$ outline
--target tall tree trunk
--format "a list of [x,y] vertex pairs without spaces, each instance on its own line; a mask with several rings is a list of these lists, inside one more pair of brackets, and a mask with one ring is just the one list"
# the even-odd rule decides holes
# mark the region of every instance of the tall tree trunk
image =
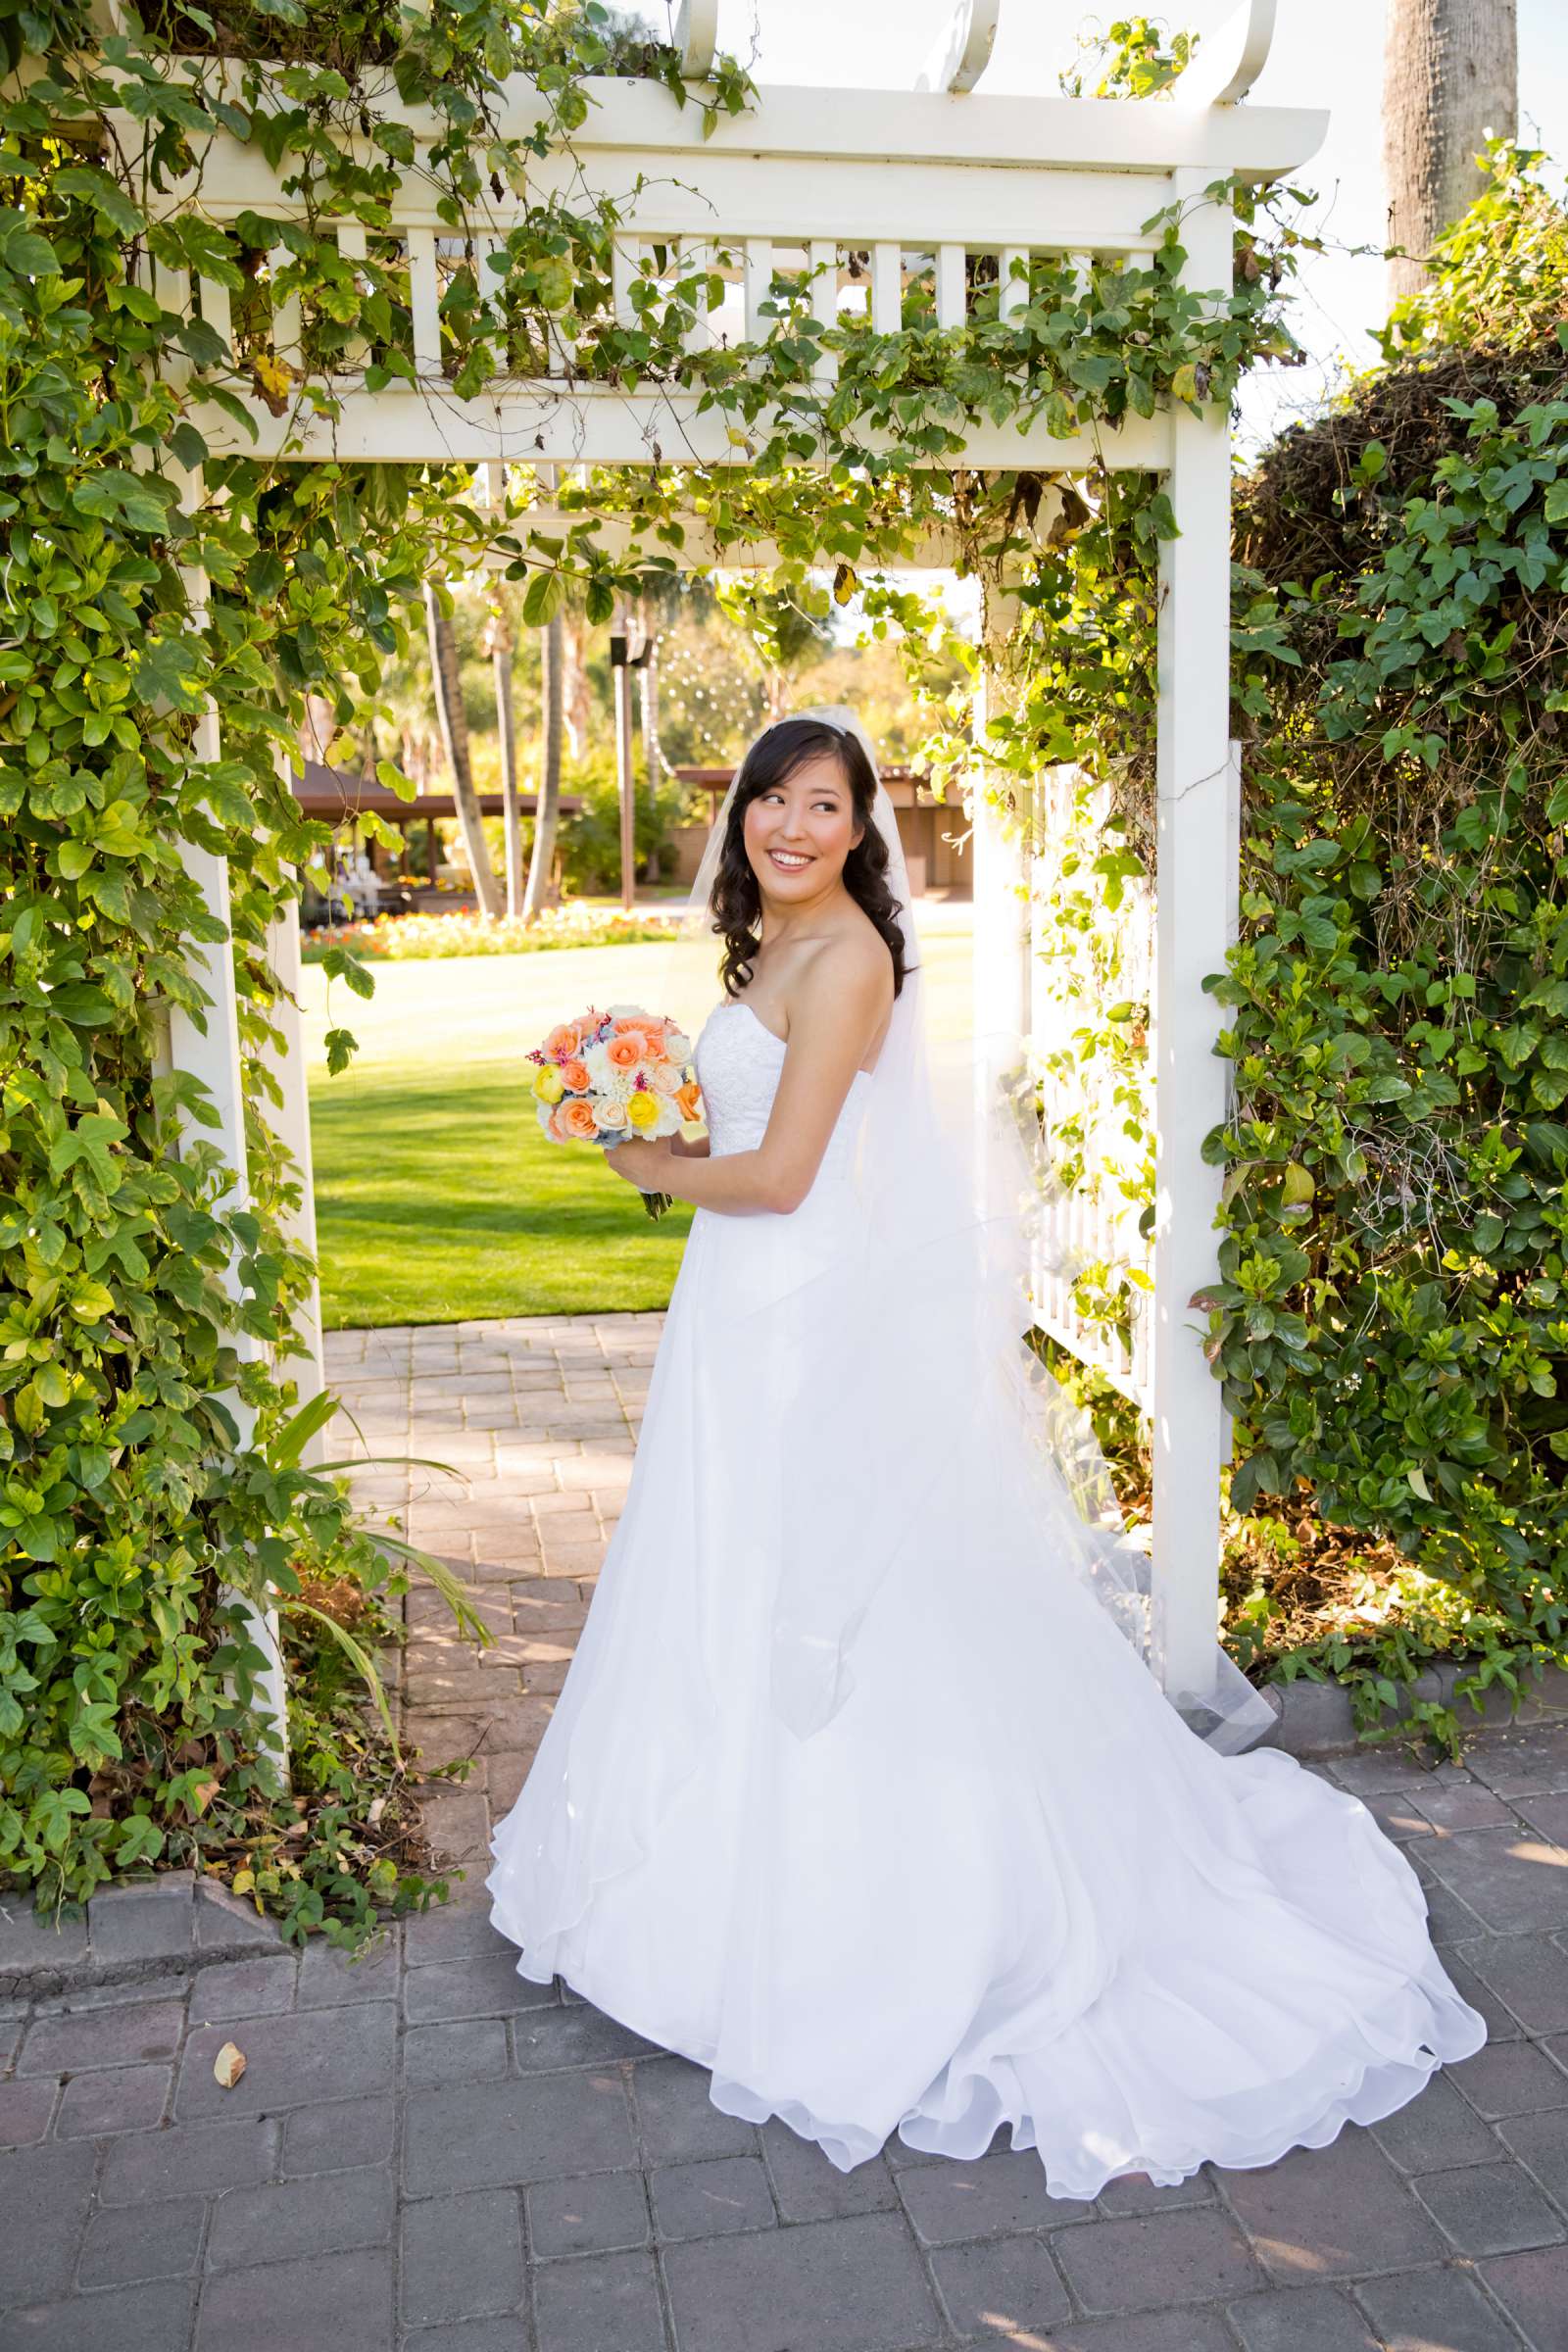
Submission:
[[1474,160],[1488,134],[1512,137],[1517,131],[1517,0],[1388,0],[1384,90],[1384,152],[1389,242],[1405,248],[1405,257],[1389,265],[1390,301],[1419,290],[1426,280],[1426,260],[1437,237],[1457,220],[1480,192],[1483,179]]
[[580,761],[588,756],[593,712],[587,665],[589,627],[585,613],[579,610],[564,612],[562,629],[563,711],[567,744],[573,760]]
[[560,808],[564,723],[564,683],[563,617],[558,613],[541,633],[541,676],[542,698],[541,768],[532,852],[522,912],[526,921],[536,918],[548,903]]
[[472,780],[466,713],[463,705],[456,635],[452,620],[442,613],[434,585],[427,582],[424,590],[435,700],[444,747],[453,781],[455,806],[481,914],[494,919],[502,910],[502,892],[489,861],[478,799]]
[[493,665],[502,778],[505,854],[506,914],[515,920],[523,911],[522,816],[518,786],[513,669],[514,648],[511,627],[504,610],[496,608],[487,634]]

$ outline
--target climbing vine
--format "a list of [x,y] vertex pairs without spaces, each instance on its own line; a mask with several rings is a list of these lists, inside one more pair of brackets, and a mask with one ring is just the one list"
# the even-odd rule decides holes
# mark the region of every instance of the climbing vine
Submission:
[[[808,273],[774,275],[759,344],[700,341],[729,266],[652,254],[618,307],[612,254],[621,198],[536,167],[568,155],[604,74],[651,78],[710,122],[751,96],[732,62],[694,95],[667,48],[617,35],[603,9],[505,0],[142,7],[107,34],[78,0],[0,1],[0,514],[8,562],[0,676],[0,1876],[72,1900],[121,1870],[184,1861],[220,1873],[305,1932],[358,1935],[378,1909],[427,1898],[400,1758],[345,1695],[342,1660],[368,1676],[405,1575],[406,1546],[360,1527],[338,1478],[306,1466],[291,1334],[309,1270],[288,1230],[298,1180],[270,1125],[277,993],[269,930],[326,838],[301,819],[283,777],[310,702],[340,727],[364,722],[429,579],[485,557],[526,579],[525,619],[547,621],[572,583],[598,619],[650,568],[678,565],[693,514],[717,546],[760,536],[777,547],[776,593],[808,601],[863,594],[877,624],[901,635],[916,681],[939,613],[882,575],[925,532],[946,532],[961,568],[1021,599],[991,752],[991,790],[1021,812],[1039,761],[1081,753],[1088,722],[1148,730],[1145,564],[1171,518],[1157,490],[1095,469],[1077,483],[967,468],[964,432],[984,419],[1104,435],[1172,400],[1224,401],[1248,365],[1291,354],[1280,309],[1292,259],[1245,195],[1233,285],[1187,288],[1178,216],[1147,262],[1033,263],[1016,304],[975,264],[964,326],[940,329],[930,280],[909,282],[896,332],[835,310]],[[336,415],[340,368],[392,390],[414,384],[410,259],[392,224],[411,186],[427,200],[453,251],[439,302],[445,399],[557,368],[564,340],[575,381],[692,395],[721,421],[737,463],[704,469],[668,460],[551,490],[564,521],[546,539],[529,517],[547,493],[518,467],[498,513],[460,468],[294,462],[289,438]],[[249,1102],[243,1190],[211,1136],[212,1104],[171,1058],[171,1035],[207,1017],[198,950],[233,955]],[[294,1801],[278,1796],[254,1704],[260,1661],[233,1595],[277,1596],[290,1654]],[[204,157],[220,134],[250,148],[281,200],[216,220],[200,209]],[[933,761],[951,770],[966,717],[961,696],[933,710]],[[228,929],[192,875],[200,852],[227,858]],[[279,459],[243,454],[258,407],[286,423]],[[1070,662],[1060,622],[1069,608],[1095,662]],[[340,977],[363,993],[369,975],[339,950]],[[1105,594],[1140,617],[1122,636]]]

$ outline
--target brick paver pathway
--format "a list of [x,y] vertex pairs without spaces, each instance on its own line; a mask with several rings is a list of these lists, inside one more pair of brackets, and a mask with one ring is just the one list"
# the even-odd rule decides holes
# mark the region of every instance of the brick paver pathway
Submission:
[[[1490,2017],[1494,2040],[1388,2124],[1255,2173],[1203,2175],[1175,2191],[1123,2181],[1091,2207],[1048,2199],[1036,2158],[1000,2148],[973,2165],[923,2161],[899,2146],[846,2178],[780,2126],[755,2131],[714,2111],[702,2077],[588,2008],[517,1978],[513,1947],[490,1931],[480,1890],[488,1822],[511,1804],[560,1683],[625,1480],[656,1316],[338,1336],[330,1366],[371,1450],[438,1454],[463,1468],[467,1493],[415,1472],[413,1531],[475,1582],[499,1641],[479,1664],[443,1635],[439,1611],[416,1596],[404,1700],[407,1733],[435,1754],[477,1753],[475,1778],[436,1800],[436,1833],[469,1864],[458,1900],[353,1967],[325,1949],[256,1956],[0,2013],[0,2347],[9,2352],[940,2352],[974,2344],[1082,2352],[1568,2352],[1568,1710],[1483,1734],[1460,1768],[1425,1772],[1397,1754],[1359,1754],[1337,1769],[1410,1849],[1431,1892],[1434,1931],[1462,1988]],[[234,2090],[219,2089],[211,2061],[229,2037],[249,2060]],[[368,1471],[365,1489],[389,1504],[410,1500],[403,1474]]]

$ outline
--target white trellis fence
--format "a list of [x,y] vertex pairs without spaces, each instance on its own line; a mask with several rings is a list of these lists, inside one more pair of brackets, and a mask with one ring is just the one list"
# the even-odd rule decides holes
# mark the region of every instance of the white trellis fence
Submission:
[[[570,158],[540,159],[533,185],[611,194],[624,210],[609,300],[622,318],[702,257],[721,279],[722,301],[693,315],[692,339],[760,333],[776,272],[810,271],[817,304],[868,308],[873,323],[895,328],[908,287],[924,282],[941,323],[961,323],[977,278],[1000,283],[1004,306],[1024,304],[1035,259],[1138,257],[1157,243],[1154,216],[1180,206],[1188,283],[1200,292],[1229,285],[1234,225],[1224,182],[1267,180],[1296,170],[1321,143],[1323,114],[1241,104],[1267,54],[1277,0],[1250,0],[1164,103],[975,96],[1000,0],[962,0],[922,89],[845,92],[777,88],[703,140],[699,116],[657,85],[597,81]],[[1182,405],[1097,436],[981,423],[967,435],[965,465],[1069,471],[1097,463],[1162,475],[1179,530],[1160,555],[1156,889],[1152,951],[1157,1141],[1152,1306],[1142,1353],[1128,1373],[1154,1416],[1154,1575],[1173,1685],[1200,1690],[1212,1652],[1223,1411],[1191,1327],[1190,1298],[1212,1274],[1218,1177],[1200,1159],[1201,1137],[1224,1113],[1224,1070],[1212,1054],[1217,1015],[1200,983],[1224,956],[1236,857],[1228,725],[1230,455],[1226,416]],[[674,386],[632,393],[576,378],[567,331],[513,355],[515,373],[459,400],[442,352],[438,305],[454,271],[468,270],[487,301],[501,283],[486,262],[519,215],[514,201],[476,218],[471,238],[455,240],[411,172],[379,254],[407,269],[412,379],[371,390],[358,368],[333,381],[337,413],[278,416],[252,400],[253,441],[217,409],[202,417],[215,452],[326,461],[745,465],[749,452],[692,392]],[[1031,948],[1009,846],[998,836],[976,795],[976,956],[981,984],[1030,1028]],[[227,223],[247,210],[282,223],[297,209],[258,149],[220,133],[166,200]],[[232,988],[215,964],[216,1013],[200,1060],[230,1133],[237,1119]],[[222,290],[163,275],[160,300],[229,331]],[[698,80],[711,62],[715,0],[690,0],[684,21],[687,73]],[[291,1040],[284,1124],[296,1140],[308,1133],[298,1036]],[[500,129],[521,134],[542,113],[536,93],[520,82],[509,91]],[[270,324],[274,350],[298,357],[302,322],[285,303]],[[366,255],[364,228],[345,220],[336,233],[349,265]],[[411,108],[403,116],[417,142],[435,139],[441,126]],[[223,877],[202,873],[218,908]],[[943,563],[934,543],[916,561]]]
[[[1047,1146],[1054,1163],[1082,1172],[1050,1196],[1036,1253],[1032,1286],[1038,1323],[1073,1353],[1102,1370],[1122,1393],[1147,1410],[1152,1408],[1152,1241],[1141,1232],[1137,1195],[1143,1155],[1134,1105],[1118,1100],[1113,1071],[1093,1044],[1116,999],[1126,1004],[1129,1059],[1147,1059],[1155,948],[1154,893],[1147,880],[1128,879],[1117,909],[1096,908],[1092,929],[1071,929],[1061,921],[1060,905],[1071,888],[1066,863],[1081,853],[1086,825],[1098,835],[1110,807],[1107,786],[1088,787],[1074,769],[1050,768],[1039,780],[1035,853],[1030,875],[1030,1061],[1045,1090]],[[1119,1298],[1121,1314],[1086,1311],[1084,1285]]]

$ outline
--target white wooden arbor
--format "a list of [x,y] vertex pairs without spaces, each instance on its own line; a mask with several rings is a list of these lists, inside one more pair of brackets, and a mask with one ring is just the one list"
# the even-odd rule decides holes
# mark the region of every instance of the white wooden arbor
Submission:
[[[766,88],[756,107],[702,139],[699,114],[654,84],[611,79],[589,85],[591,112],[565,157],[533,166],[539,190],[584,182],[623,205],[612,281],[616,311],[629,321],[639,271],[689,272],[696,257],[737,256],[723,318],[699,318],[693,334],[767,332],[761,311],[776,270],[813,269],[828,304],[867,305],[874,324],[896,330],[909,273],[930,271],[941,323],[964,322],[971,255],[994,256],[1005,308],[1028,300],[1016,259],[1146,255],[1160,241],[1154,216],[1180,205],[1188,283],[1202,292],[1230,285],[1233,217],[1215,183],[1268,180],[1298,169],[1321,143],[1325,115],[1242,104],[1267,54],[1278,0],[1249,0],[1163,103],[973,95],[989,55],[1001,0],[963,0],[916,91]],[[984,425],[969,433],[964,462],[975,468],[1071,470],[1097,463],[1162,475],[1181,534],[1162,549],[1158,647],[1157,891],[1154,965],[1157,1163],[1153,1325],[1147,1387],[1154,1437],[1154,1584],[1171,1688],[1201,1692],[1210,1669],[1215,1630],[1219,1478],[1226,1440],[1220,1391],[1204,1362],[1189,1301],[1213,1275],[1219,1176],[1200,1159],[1201,1139],[1225,1115],[1226,1072],[1213,1051],[1219,1017],[1201,982],[1222,963],[1233,918],[1238,812],[1229,730],[1230,443],[1226,414],[1180,405],[1099,436]],[[253,442],[214,409],[201,421],[215,450],[292,459],[554,465],[745,464],[723,417],[677,389],[627,392],[572,378],[570,345],[560,339],[548,370],[460,402],[443,374],[437,305],[458,246],[436,215],[434,192],[409,173],[393,219],[410,267],[415,383],[370,391],[353,374],[334,379],[338,416],[275,417],[257,401]],[[976,982],[1027,1031],[1031,947],[1015,857],[976,799]],[[208,956],[205,976],[217,1000],[206,1037],[181,1023],[172,1052],[212,1089],[234,1166],[244,1169],[233,989],[226,958]],[[220,135],[171,201],[229,221],[245,209],[278,220],[291,208],[260,151]],[[688,76],[699,82],[712,61],[717,0],[687,0],[680,28]],[[305,1082],[296,1024],[285,1070],[285,1136],[310,1174]],[[160,299],[227,330],[227,299],[209,279],[193,289],[164,274]],[[539,117],[536,95],[521,82],[509,91],[502,130],[519,133]],[[226,874],[193,851],[189,860],[216,910],[226,910]],[[504,237],[517,208],[503,204],[478,224],[478,245]],[[285,306],[273,319],[273,344],[285,357],[300,331]],[[337,233],[346,260],[365,257],[365,228],[347,221]],[[279,940],[280,976],[291,977],[298,952],[286,923]],[[417,139],[437,129],[415,109],[408,118]]]

